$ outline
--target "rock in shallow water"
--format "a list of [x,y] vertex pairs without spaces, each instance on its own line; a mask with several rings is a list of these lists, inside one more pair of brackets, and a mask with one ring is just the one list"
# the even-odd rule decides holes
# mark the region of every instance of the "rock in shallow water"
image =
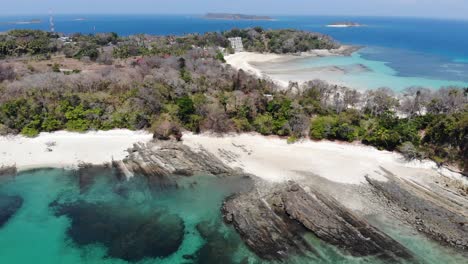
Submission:
[[294,182],[273,189],[262,195],[256,190],[246,194],[241,194],[227,200],[223,206],[224,218],[228,223],[232,223],[247,245],[262,258],[270,260],[282,260],[293,254],[305,254],[313,250],[309,244],[303,239],[303,234],[306,230],[314,233],[319,239],[336,246],[354,256],[374,256],[395,262],[412,258],[411,253],[399,243],[355,215],[332,198],[314,190],[306,191]]
[[12,196],[0,195],[0,228],[2,228],[21,207],[23,203],[23,199],[21,197],[17,196]]
[[[446,188],[441,188],[437,186],[425,186],[420,183],[399,178],[385,170],[388,181],[384,182],[367,177],[367,181],[380,197],[384,197],[385,201],[384,205],[396,209],[391,211],[399,218],[404,219],[409,223],[414,226],[415,229],[444,244],[466,250],[468,249],[468,223],[468,204],[468,200],[464,197]],[[401,212],[397,209],[401,208]]]
[[197,252],[197,253],[191,258],[195,260],[195,263],[221,263],[225,264],[238,263],[234,261],[234,255],[236,251],[242,242],[239,237],[234,231],[231,233],[222,230],[221,222],[217,223],[212,223],[208,221],[199,223],[196,227],[199,232],[206,242]]
[[150,258],[165,257],[177,251],[183,240],[184,232],[184,224],[182,219],[175,215],[167,214],[162,212],[150,213],[143,213],[124,206],[120,207],[101,203],[96,204],[83,201],[79,201],[71,204],[61,204],[55,203],[51,204],[57,216],[65,215],[70,219],[71,223],[67,233],[75,243],[82,246],[99,243],[106,247],[108,256],[112,258],[116,258],[131,262],[136,262],[146,258]]

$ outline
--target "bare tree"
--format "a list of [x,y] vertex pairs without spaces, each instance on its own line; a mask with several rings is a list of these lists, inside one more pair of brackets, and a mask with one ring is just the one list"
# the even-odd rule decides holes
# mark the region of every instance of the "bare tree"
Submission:
[[394,93],[391,89],[383,87],[385,88],[380,88],[376,90],[370,90],[365,93],[365,109],[373,115],[380,115],[385,112],[393,110],[399,105],[399,101],[396,98]]

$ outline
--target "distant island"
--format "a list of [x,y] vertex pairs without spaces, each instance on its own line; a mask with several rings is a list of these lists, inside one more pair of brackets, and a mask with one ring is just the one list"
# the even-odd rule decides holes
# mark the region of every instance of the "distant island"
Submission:
[[8,22],[8,24],[24,25],[25,24],[38,24],[42,22],[40,19],[30,19],[32,20],[22,21],[16,21]]
[[214,19],[233,20],[272,20],[274,19],[268,16],[263,16],[251,15],[241,14],[221,13],[207,13],[207,14],[203,16],[203,18],[208,19]]
[[360,27],[365,25],[359,23],[353,22],[337,22],[329,24],[328,23],[327,27]]

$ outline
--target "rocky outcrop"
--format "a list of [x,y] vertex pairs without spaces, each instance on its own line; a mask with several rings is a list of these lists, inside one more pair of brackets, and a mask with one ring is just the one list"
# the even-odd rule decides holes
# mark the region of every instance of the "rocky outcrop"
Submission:
[[14,166],[0,166],[0,177],[5,176],[16,175],[17,171],[17,168]]
[[232,223],[247,245],[262,258],[281,260],[292,254],[313,252],[313,248],[306,242],[302,236],[304,232],[313,232],[319,239],[336,246],[354,256],[375,256],[395,262],[405,259],[413,258],[411,254],[399,243],[369,224],[366,220],[359,218],[332,198],[316,190],[306,190],[295,183],[290,183],[275,188],[261,196],[257,189],[247,194],[241,194],[227,200],[223,206],[223,213],[226,222]]
[[386,200],[380,204],[390,207],[388,211],[393,212],[397,218],[405,220],[419,231],[427,235],[433,239],[448,245],[466,250],[468,247],[468,199],[461,194],[449,189],[448,183],[441,186],[435,184],[427,186],[415,181],[404,180],[393,175],[387,171],[387,176],[388,180],[384,182],[375,180],[367,177],[367,180],[379,197]]
[[169,176],[174,175],[190,176],[196,174],[225,175],[237,174],[236,172],[227,166],[215,156],[204,150],[195,151],[184,145],[180,142],[174,141],[161,141],[155,140],[146,144],[141,143],[135,144],[133,148],[129,149],[129,154],[122,162],[114,162],[114,165],[124,176],[131,177],[136,174],[144,175],[151,181],[157,182],[161,186],[172,186],[177,183]]
[[280,197],[274,194],[260,197],[256,191],[249,192],[251,193],[237,195],[227,200],[223,205],[222,209],[225,221],[232,224],[240,235],[248,247],[260,257],[269,260],[277,260],[286,259],[289,255],[294,254],[307,252],[313,250],[302,237],[300,234],[305,230],[296,222],[289,219],[286,214],[275,206],[273,204],[281,203]]
[[316,235],[320,239],[336,246],[344,249],[352,255],[357,256],[377,256],[386,259],[394,260],[411,258],[411,254],[401,245],[385,234],[369,224],[365,219],[360,218],[340,204],[334,199],[316,190],[310,190],[307,192],[296,183],[288,187],[287,191],[282,193],[282,198],[284,209],[291,219],[297,220]]

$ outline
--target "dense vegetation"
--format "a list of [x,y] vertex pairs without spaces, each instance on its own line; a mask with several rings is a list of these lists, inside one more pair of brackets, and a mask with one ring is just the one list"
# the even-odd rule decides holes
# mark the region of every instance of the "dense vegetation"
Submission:
[[[102,34],[94,36],[74,35],[71,39],[71,43],[39,50],[78,59],[89,70],[64,72],[55,63],[47,70],[37,71],[30,65],[20,68],[13,58],[0,64],[0,134],[19,133],[32,137],[43,131],[53,131],[63,129],[78,131],[119,128],[140,129],[151,129],[158,138],[180,137],[182,129],[196,132],[211,131],[222,133],[232,131],[242,132],[255,131],[265,135],[277,135],[287,137],[290,143],[306,136],[317,140],[324,139],[350,141],[358,140],[381,149],[402,151],[408,159],[429,157],[440,163],[451,163],[467,167],[468,147],[468,89],[446,88],[435,91],[417,87],[410,88],[397,95],[386,89],[362,92],[317,81],[311,81],[303,84],[291,83],[288,89],[278,89],[274,83],[254,77],[242,71],[237,71],[224,64],[223,52],[218,47],[228,47],[227,37],[251,32],[253,30],[235,30],[221,34],[213,33],[175,37],[135,36],[121,39],[116,34]],[[260,29],[252,29],[267,39],[282,39],[291,34],[304,34],[296,31],[274,31],[275,38]],[[58,41],[55,36],[34,31],[29,41],[46,36],[50,43]],[[22,53],[3,53],[8,56],[37,55],[36,48]],[[14,32],[2,38],[11,41],[11,35],[25,35]],[[261,44],[248,44],[249,49],[256,50]],[[274,48],[278,52],[290,52],[283,48]],[[264,51],[270,51],[274,45],[268,44]],[[294,51],[304,49],[293,43]]]
[[103,33],[92,35],[75,34],[66,39],[60,39],[60,35],[36,30],[13,30],[0,35],[0,58],[15,56],[30,55],[41,56],[47,58],[52,54],[59,52],[65,54],[67,57],[81,59],[85,57],[94,61],[100,57],[109,57],[105,47],[113,46],[113,57],[120,58],[142,55],[182,55],[194,46],[201,47],[211,46],[224,48],[230,50],[229,37],[242,37],[245,49],[249,51],[281,53],[289,53],[304,52],[313,49],[328,49],[340,47],[337,43],[327,36],[321,34],[295,30],[267,30],[257,27],[252,29],[235,29],[220,33],[193,34],[176,37],[162,37],[143,35],[132,36],[120,39],[116,33]]
[[249,51],[259,52],[282,53],[292,53],[305,52],[314,49],[331,49],[340,47],[337,43],[327,36],[317,33],[313,33],[304,31],[290,30],[264,30],[261,28],[257,27],[252,29],[235,29],[223,33],[223,36],[228,37],[242,37],[244,48]]

